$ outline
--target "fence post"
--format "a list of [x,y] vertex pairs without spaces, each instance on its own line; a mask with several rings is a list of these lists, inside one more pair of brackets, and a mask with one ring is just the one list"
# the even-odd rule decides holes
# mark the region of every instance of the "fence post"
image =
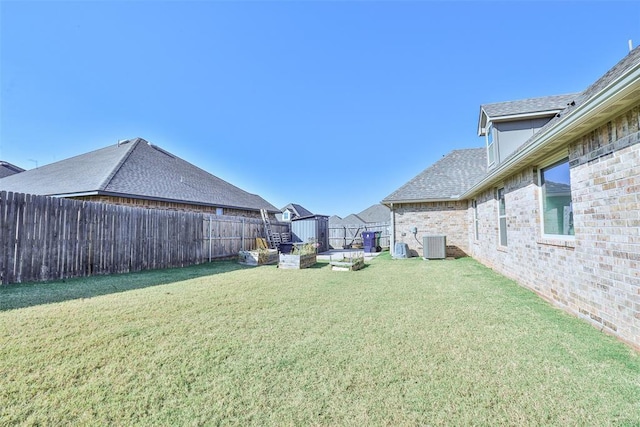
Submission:
[[212,218],[210,214],[208,218],[209,220],[209,262],[213,261],[212,260]]
[[343,248],[346,248],[347,245],[346,240],[346,226],[343,226]]

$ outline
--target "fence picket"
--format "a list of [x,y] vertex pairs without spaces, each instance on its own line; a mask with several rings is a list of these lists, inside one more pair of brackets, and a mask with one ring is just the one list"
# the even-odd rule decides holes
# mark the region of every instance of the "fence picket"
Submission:
[[6,196],[1,200],[4,204],[3,209],[3,217],[2,234],[4,243],[2,245],[2,253],[0,255],[3,259],[3,266],[4,270],[2,275],[3,279],[3,283],[13,283],[14,277],[13,255],[15,250],[15,241],[14,228],[15,224],[14,211],[14,197],[13,193],[2,193]]

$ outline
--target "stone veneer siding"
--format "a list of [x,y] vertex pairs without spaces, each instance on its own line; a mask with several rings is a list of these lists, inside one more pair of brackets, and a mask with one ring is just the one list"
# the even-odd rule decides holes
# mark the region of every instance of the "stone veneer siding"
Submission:
[[[395,241],[407,243],[412,256],[423,256],[422,242],[425,235],[446,235],[447,257],[456,257],[465,256],[469,250],[467,233],[468,223],[467,215],[468,201],[452,201],[450,202],[439,202],[417,203],[396,204],[393,209]],[[412,227],[417,227],[417,240],[411,232]]]
[[[73,199],[82,200],[120,205],[153,209],[158,209],[180,211],[198,212],[216,214],[216,207],[212,206],[197,205],[191,204],[142,199],[110,196],[87,196],[73,197]],[[223,215],[234,216],[239,216],[255,218],[261,218],[260,211],[252,211],[228,208],[223,208]],[[273,219],[276,218],[272,215]]]
[[[504,181],[508,235],[508,244],[506,248],[499,247],[497,205],[494,188],[477,195],[479,220],[479,239],[475,238],[474,228],[470,227],[468,234],[472,257],[533,290],[546,299],[640,349],[640,106],[636,106],[568,145],[574,217],[575,239],[543,238],[540,215],[540,189],[538,183],[537,165],[525,169]],[[472,224],[473,209],[469,208],[469,217]]]

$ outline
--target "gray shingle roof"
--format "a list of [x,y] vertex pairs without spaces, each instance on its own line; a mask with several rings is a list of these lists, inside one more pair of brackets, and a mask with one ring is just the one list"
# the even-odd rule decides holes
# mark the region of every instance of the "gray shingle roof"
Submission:
[[10,163],[4,161],[0,161],[0,178],[2,178],[16,174],[24,171],[25,170],[21,168]]
[[329,217],[329,228],[334,227],[342,225],[342,218],[336,215],[333,215]]
[[53,195],[73,193],[93,192],[104,189],[105,184],[136,144],[114,145],[43,166],[0,180],[0,190],[16,191],[30,194]]
[[562,110],[577,97],[579,93],[568,94],[542,97],[511,101],[488,104],[481,105],[481,109],[486,113],[486,115],[493,119],[501,117],[515,115],[557,111]]
[[486,148],[475,148],[473,149],[462,149],[453,151],[429,167],[384,199],[381,203],[420,201],[457,199],[467,190],[485,176],[487,172]]
[[390,210],[387,206],[380,204],[375,204],[357,214],[357,216],[365,221],[365,222],[370,223],[384,222],[389,221],[390,217]]
[[302,217],[313,216],[314,214],[310,211],[298,204],[292,203],[288,204],[288,205],[281,209],[281,212],[284,212],[284,210],[288,209],[294,213],[294,217]]
[[603,89],[624,74],[628,70],[640,62],[640,46],[634,49],[601,77],[581,93],[579,97],[575,100],[575,105],[570,105],[562,115],[565,115],[570,110],[574,109],[596,95]]
[[351,214],[342,219],[342,225],[352,225],[363,224],[365,221],[357,215],[355,214]]
[[279,210],[258,195],[249,193],[155,146],[140,138],[136,138],[119,144],[110,146],[15,175],[0,180],[0,190],[4,190],[43,195],[68,195],[86,193],[93,193],[145,199],[161,200],[193,204],[238,208],[248,210],[258,210],[262,208],[275,212]]

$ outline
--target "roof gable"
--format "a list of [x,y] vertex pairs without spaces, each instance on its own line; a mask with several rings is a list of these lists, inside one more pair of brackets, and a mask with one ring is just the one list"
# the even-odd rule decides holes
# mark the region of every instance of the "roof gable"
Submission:
[[351,225],[364,223],[365,221],[357,215],[355,214],[350,214],[341,220],[342,225]]
[[113,174],[135,146],[135,143],[127,142],[114,145],[46,165],[4,178],[0,182],[0,189],[32,194],[49,195],[59,195],[96,192],[102,190]]
[[290,203],[281,209],[281,212],[288,210],[294,214],[294,216],[298,217],[302,217],[313,216],[314,214],[310,211],[298,204],[292,203]]
[[2,178],[16,174],[24,171],[25,170],[8,162],[2,161],[0,161],[0,178]]
[[333,223],[337,224],[342,222],[342,218],[340,216],[336,215],[333,215],[329,217],[329,220],[330,224]]
[[450,153],[423,171],[383,200],[381,203],[430,201],[456,199],[460,198],[462,194],[486,175],[486,148],[467,149],[455,150]]
[[251,194],[140,138],[136,138],[122,143],[78,156],[20,174],[20,179],[16,176],[0,180],[0,188],[27,193],[51,195],[69,195],[87,193],[112,195],[144,199],[152,199],[183,203],[237,208],[251,210],[266,209],[275,213],[279,210],[258,195]]
[[390,209],[386,206],[382,204],[374,204],[356,215],[363,220],[368,223],[385,222],[389,220],[390,216]]

